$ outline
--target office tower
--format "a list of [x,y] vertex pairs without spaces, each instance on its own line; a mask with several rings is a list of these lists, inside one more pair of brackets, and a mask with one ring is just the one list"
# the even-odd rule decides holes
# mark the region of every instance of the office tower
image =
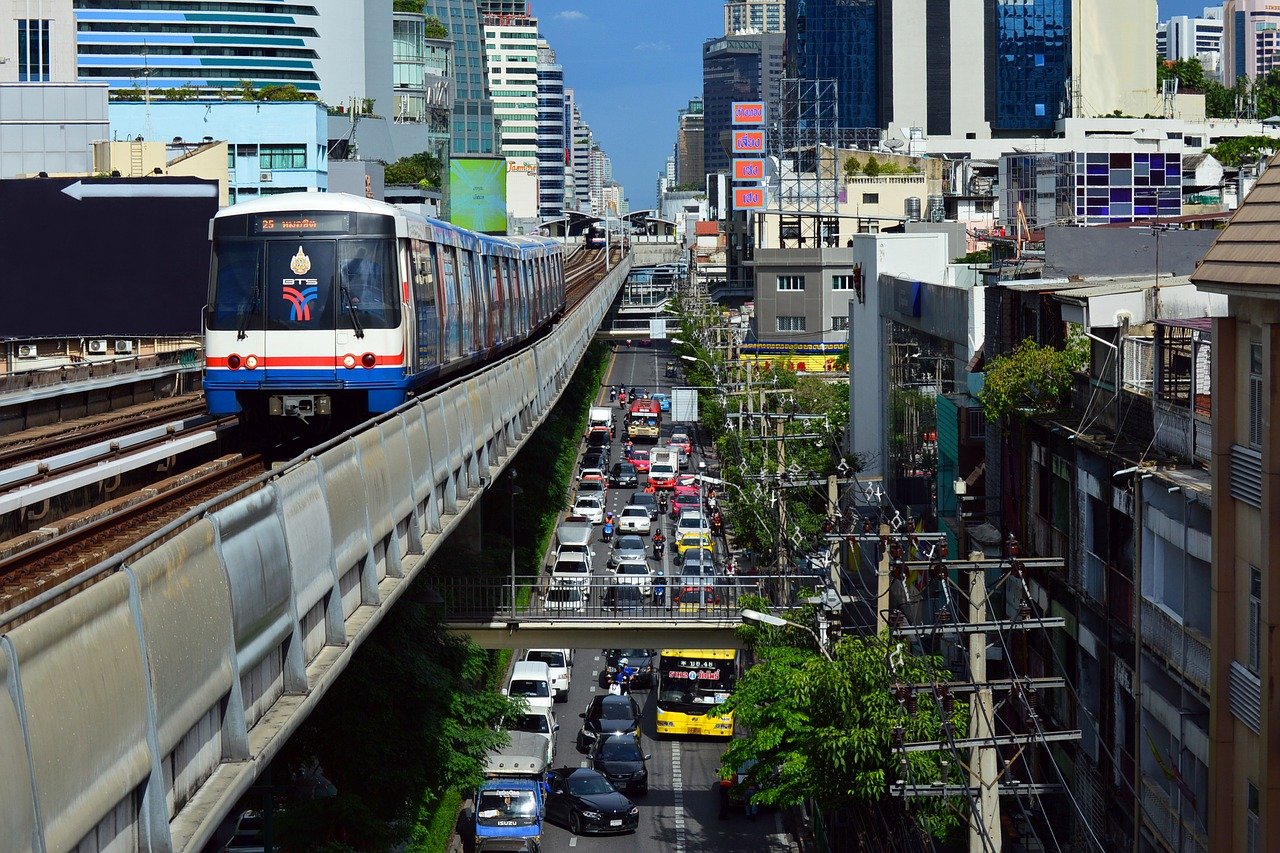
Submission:
[[207,92],[238,89],[242,80],[257,87],[291,84],[303,92],[320,93],[316,44],[320,22],[314,3],[273,10],[254,0],[173,0],[165,3],[107,2],[100,0],[73,0],[77,30],[79,78],[87,82],[107,82],[112,89],[135,88],[151,90],[188,87]]
[[1223,45],[1222,82],[1228,87],[1233,87],[1240,76],[1254,80],[1280,65],[1280,6],[1272,0],[1226,0],[1223,17],[1224,26]]
[[889,71],[880,78],[881,127],[889,131],[890,138],[911,139],[913,129],[920,129],[930,136],[957,136],[990,137],[990,126],[986,114],[987,91],[992,82],[980,72],[986,61],[986,0],[894,0],[890,18],[882,18],[883,67]]
[[786,8],[786,76],[810,80],[835,80],[838,126],[844,128],[881,127],[880,90],[882,33],[891,12],[891,4],[876,0],[788,0]]
[[786,0],[726,0],[724,12],[725,16],[725,36],[740,33],[782,33],[784,29]]
[[593,137],[589,126],[583,119],[576,103],[573,109],[573,163],[576,209],[580,212],[590,212],[592,208],[591,201],[591,155],[593,148]]
[[1220,78],[1223,53],[1223,40],[1224,26],[1222,6],[1205,7],[1200,17],[1174,16],[1159,24],[1157,30],[1157,54],[1169,60],[1199,59],[1207,75],[1216,79]]
[[731,127],[731,106],[734,101],[765,101],[767,116],[773,116],[778,108],[779,86],[783,63],[784,36],[780,33],[727,36],[706,41],[703,48],[703,169],[706,174],[727,173],[730,167],[729,138]]
[[678,182],[682,184],[703,186],[706,173],[703,160],[704,144],[703,104],[701,98],[690,99],[687,107],[679,111],[676,144]]
[[537,73],[538,82],[537,101],[537,151],[539,192],[538,203],[538,215],[543,218],[558,218],[564,214],[566,193],[565,181],[566,163],[566,105],[563,67],[557,63],[555,53],[546,42],[539,42]]
[[454,45],[453,64],[456,87],[456,97],[453,107],[451,134],[452,151],[454,155],[498,154],[497,134],[484,64],[482,23],[474,0],[424,0],[424,14],[442,21]]
[[9,61],[0,61],[0,82],[39,83],[57,82],[62,83],[73,82],[77,79],[76,29],[71,0],[47,0],[38,4],[26,2],[0,5],[0,55]]
[[1066,111],[1066,81],[1070,80],[1071,66],[1070,27],[1072,0],[1044,0],[1036,4],[997,4],[995,8],[994,44],[989,46],[990,63],[987,69],[989,96],[994,99],[992,123],[1001,130],[1018,132],[1047,131]]
[[538,23],[536,18],[529,17],[523,4],[506,2],[481,2],[486,69],[498,135],[498,150],[507,160],[507,204],[510,215],[521,218],[534,218],[538,211]]

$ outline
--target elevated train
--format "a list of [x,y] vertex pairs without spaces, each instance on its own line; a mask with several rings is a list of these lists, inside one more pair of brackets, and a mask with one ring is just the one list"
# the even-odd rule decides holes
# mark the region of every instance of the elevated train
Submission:
[[564,312],[565,300],[562,244],[547,238],[485,236],[379,202],[346,194],[297,192],[275,195],[234,205],[219,212],[211,222],[212,255],[208,304],[205,317],[206,369],[203,383],[210,414],[242,413],[252,421],[274,416],[349,418],[392,410],[417,390],[508,351],[536,335]]

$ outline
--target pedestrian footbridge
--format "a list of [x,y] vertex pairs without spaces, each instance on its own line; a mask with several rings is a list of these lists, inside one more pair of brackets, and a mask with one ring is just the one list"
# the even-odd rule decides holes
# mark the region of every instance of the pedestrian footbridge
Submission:
[[143,543],[111,558],[0,618],[0,848],[17,851],[200,851],[226,815],[311,711],[482,493],[552,410],[621,286],[632,261],[628,257],[540,342],[464,380],[452,383],[192,511]]

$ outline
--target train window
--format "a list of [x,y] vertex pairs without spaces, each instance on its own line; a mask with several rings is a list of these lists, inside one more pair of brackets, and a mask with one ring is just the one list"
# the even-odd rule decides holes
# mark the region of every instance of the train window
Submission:
[[[261,328],[262,293],[258,290],[259,284],[260,244],[256,242],[217,242],[215,249],[207,321],[208,328],[216,330],[233,330],[250,327]],[[257,322],[251,322],[254,317],[258,317]]]
[[354,328],[357,320],[360,328],[394,328],[399,325],[400,305],[400,289],[391,253],[391,241],[383,239],[339,241],[339,255],[340,285],[343,289],[339,294],[338,319],[341,328]]

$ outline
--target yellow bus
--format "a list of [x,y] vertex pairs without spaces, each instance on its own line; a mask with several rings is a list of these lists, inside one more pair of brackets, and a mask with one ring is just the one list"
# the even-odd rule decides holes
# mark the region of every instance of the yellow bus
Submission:
[[740,667],[739,653],[735,650],[664,649],[660,652],[657,669],[657,735],[662,736],[700,735],[729,738],[734,734],[732,714],[721,717],[708,717],[707,709],[724,701],[735,687]]

